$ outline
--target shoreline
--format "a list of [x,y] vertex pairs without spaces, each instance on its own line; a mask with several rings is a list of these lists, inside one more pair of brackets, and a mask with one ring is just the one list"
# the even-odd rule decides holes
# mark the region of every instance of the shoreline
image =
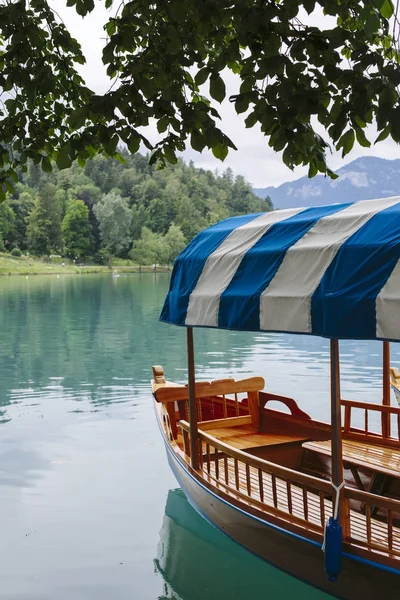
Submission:
[[154,266],[124,265],[112,265],[111,267],[100,265],[92,265],[78,266],[66,264],[62,266],[59,264],[46,263],[35,259],[29,259],[0,255],[0,277],[38,275],[78,275],[99,274],[103,273],[111,274],[116,270],[118,274],[131,273],[146,273],[171,272],[172,267],[166,266],[157,266],[155,269]]

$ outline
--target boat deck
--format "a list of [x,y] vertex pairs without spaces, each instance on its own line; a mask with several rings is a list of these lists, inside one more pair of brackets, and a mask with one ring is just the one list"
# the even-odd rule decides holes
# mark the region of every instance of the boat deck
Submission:
[[[231,457],[220,457],[216,468],[216,461],[212,459],[209,463],[203,462],[203,475],[205,479],[231,496],[272,514],[279,514],[280,518],[286,519],[291,522],[297,521],[309,530],[320,533],[328,517],[332,515],[332,498],[325,498],[321,502],[321,496],[314,492],[293,484],[289,487],[277,477],[264,472],[260,475],[259,469],[237,462]],[[367,519],[366,515],[350,509],[350,538],[353,544],[363,547],[368,546],[385,555],[400,557],[400,528],[392,525],[389,536],[387,524],[374,518]],[[388,546],[392,546],[389,553],[385,551]],[[262,477],[261,488],[259,478]]]
[[297,443],[306,442],[309,438],[302,436],[284,433],[269,433],[257,432],[250,426],[245,426],[239,427],[225,427],[213,428],[210,432],[214,437],[226,443],[235,448],[242,450],[253,448],[268,446],[272,446],[291,443]]

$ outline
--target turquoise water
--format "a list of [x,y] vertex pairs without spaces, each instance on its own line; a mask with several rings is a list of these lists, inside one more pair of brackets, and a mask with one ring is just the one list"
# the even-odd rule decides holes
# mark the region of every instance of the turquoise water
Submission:
[[[119,276],[84,276],[1,278],[0,283],[0,508],[1,519],[0,598],[8,600],[154,600],[170,598],[186,600],[235,600],[259,597],[272,598],[321,599],[329,597],[270,567],[235,544],[198,517],[183,498],[168,467],[154,415],[149,387],[152,364],[163,364],[168,379],[186,380],[185,331],[158,322],[158,316],[168,285],[168,274],[136,274]],[[328,344],[325,340],[292,336],[250,334],[208,330],[195,331],[197,377],[209,379],[230,376],[264,375],[269,391],[296,397],[301,407],[316,418],[329,419]],[[342,343],[342,397],[381,401],[380,376],[381,346],[377,343]],[[400,364],[400,355],[393,344],[392,364]]]

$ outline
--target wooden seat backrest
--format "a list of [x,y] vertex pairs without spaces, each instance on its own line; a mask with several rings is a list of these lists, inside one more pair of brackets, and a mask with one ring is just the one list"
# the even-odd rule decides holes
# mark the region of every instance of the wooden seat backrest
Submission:
[[[265,383],[263,377],[253,377],[240,380],[227,379],[208,382],[196,382],[195,387],[196,399],[201,399],[215,397],[223,397],[230,394],[246,393],[248,400],[248,408],[251,419],[251,424],[254,429],[259,430],[260,424],[259,391],[264,388]],[[157,402],[165,404],[171,419],[172,410],[168,410],[170,404],[176,402],[188,401],[189,397],[189,391],[188,386],[176,387],[166,385],[161,387],[154,392],[154,396]]]
[[[236,381],[231,379],[208,382],[197,382],[195,385],[196,398],[206,398],[212,396],[221,396],[230,394],[258,392],[264,388],[265,383],[263,377],[252,377],[245,379]],[[189,400],[189,390],[188,386],[177,387],[165,386],[156,390],[154,394],[157,401],[163,403],[185,400]]]

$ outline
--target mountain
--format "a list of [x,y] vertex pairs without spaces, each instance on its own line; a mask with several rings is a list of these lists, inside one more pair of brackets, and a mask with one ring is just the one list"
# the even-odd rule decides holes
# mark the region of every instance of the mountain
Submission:
[[347,202],[400,195],[400,159],[388,160],[375,157],[362,157],[337,170],[339,178],[335,180],[319,175],[311,179],[303,177],[295,181],[285,183],[277,187],[253,188],[254,193],[263,198],[270,197],[275,208],[307,207],[342,202]]

